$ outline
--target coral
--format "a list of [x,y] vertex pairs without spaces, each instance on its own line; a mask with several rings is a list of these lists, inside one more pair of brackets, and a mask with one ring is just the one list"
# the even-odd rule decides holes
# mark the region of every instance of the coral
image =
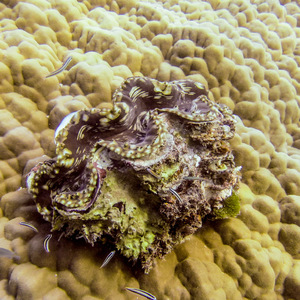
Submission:
[[[252,1],[220,1],[216,0],[194,1],[78,0],[65,1],[61,0],[3,0],[0,5],[0,191],[0,246],[14,251],[19,258],[0,258],[0,297],[4,299],[30,299],[34,297],[48,299],[129,299],[130,295],[123,288],[127,286],[141,288],[150,292],[160,299],[206,299],[211,296],[221,299],[297,299],[299,292],[299,242],[288,237],[299,237],[299,164],[300,132],[299,128],[300,58],[300,9],[297,1],[284,0]],[[25,189],[18,190],[25,182],[24,175],[40,161],[49,160],[55,156],[54,132],[56,128],[66,115],[79,110],[112,108],[112,96],[124,79],[134,76],[145,76],[161,81],[193,80],[204,85],[212,102],[227,105],[237,117],[236,134],[230,142],[237,166],[242,165],[242,182],[238,195],[242,212],[235,218],[203,222],[203,227],[167,255],[164,260],[156,260],[153,268],[148,275],[134,273],[129,264],[117,253],[105,268],[98,269],[111,249],[97,244],[93,247],[78,240],[60,237],[54,232],[49,244],[50,253],[44,252],[43,241],[52,227],[37,214],[35,202]],[[44,77],[61,66],[70,55],[73,60],[64,72],[49,78]],[[22,221],[30,222],[40,230],[37,234],[18,224]]]

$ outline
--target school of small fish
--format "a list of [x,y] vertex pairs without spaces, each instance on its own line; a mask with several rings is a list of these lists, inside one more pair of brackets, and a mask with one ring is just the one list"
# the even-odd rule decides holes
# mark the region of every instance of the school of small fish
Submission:
[[[148,292],[144,290],[136,288],[132,288],[126,287],[126,291],[127,290],[138,295],[150,300],[158,300],[155,296]],[[71,61],[73,57],[69,56],[60,68],[48,74],[45,78],[48,78],[56,75],[62,72],[67,68]],[[18,257],[14,252],[4,248],[0,248],[0,257],[6,257],[11,258]],[[111,260],[115,256],[116,251],[111,251],[107,256],[100,267],[100,268],[104,268]],[[51,252],[50,251],[49,244],[51,237],[52,239],[52,234],[48,234],[44,240],[44,248],[47,253]],[[26,222],[20,222],[19,224],[27,227],[31,229],[36,232],[38,232],[37,228],[31,224]],[[182,200],[177,192],[173,188],[169,188],[169,190],[176,198],[180,203]],[[158,180],[161,177],[149,168],[147,168],[148,173],[149,173]],[[188,176],[183,179],[188,180],[202,180],[202,177],[188,177]]]

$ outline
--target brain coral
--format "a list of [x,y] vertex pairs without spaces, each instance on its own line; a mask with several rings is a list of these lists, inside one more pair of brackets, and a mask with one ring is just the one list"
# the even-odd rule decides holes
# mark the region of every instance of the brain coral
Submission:
[[[15,258],[0,257],[0,299],[135,299],[134,295],[127,292],[124,287],[138,287],[152,293],[159,299],[298,299],[300,292],[299,260],[300,240],[300,131],[299,127],[300,107],[300,5],[290,0],[179,1],[95,0],[91,1],[37,0],[3,0],[0,5],[0,132],[0,191],[1,197],[0,246],[16,253]],[[124,79],[132,76],[146,76],[160,81],[193,80],[202,84],[210,91],[210,99],[220,104],[226,104],[237,117],[236,135],[230,142],[235,158],[235,163],[242,166],[242,182],[240,187],[241,211],[237,218],[204,222],[204,226],[162,260],[158,260],[148,276],[133,270],[117,253],[106,267],[99,269],[110,249],[106,247],[93,247],[81,241],[53,235],[49,243],[50,253],[45,252],[43,242],[50,229],[49,223],[44,221],[37,212],[33,199],[24,188],[24,175],[38,162],[54,157],[54,130],[65,116],[77,110],[110,108],[113,93]],[[73,58],[66,71],[46,79],[47,74],[59,68],[69,55]],[[38,233],[18,224],[23,220],[38,227]]]

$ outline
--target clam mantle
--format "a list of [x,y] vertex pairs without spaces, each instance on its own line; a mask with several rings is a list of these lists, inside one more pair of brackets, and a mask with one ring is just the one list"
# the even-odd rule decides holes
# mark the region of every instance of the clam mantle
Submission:
[[71,113],[61,123],[55,132],[56,157],[38,164],[32,169],[27,178],[27,188],[34,197],[38,210],[46,221],[52,222],[52,230],[62,231],[68,236],[83,237],[88,243],[108,243],[148,272],[155,257],[162,257],[184,238],[200,228],[204,217],[216,218],[231,216],[238,213],[238,200],[234,192],[240,180],[239,169],[234,163],[228,140],[233,137],[235,130],[233,115],[227,107],[216,103],[210,100],[204,86],[191,80],[164,82],[142,77],[130,77],[113,94],[113,105],[111,109],[86,109]]

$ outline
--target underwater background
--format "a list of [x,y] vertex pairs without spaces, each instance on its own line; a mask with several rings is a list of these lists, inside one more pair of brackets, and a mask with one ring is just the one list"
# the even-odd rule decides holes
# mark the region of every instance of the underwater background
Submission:
[[[0,129],[0,299],[107,299],[136,299],[137,295],[130,293],[125,287],[140,288],[162,300],[209,299],[300,299],[300,130],[299,126],[300,110],[300,1],[240,1],[198,1],[171,1],[98,0],[84,1],[62,0],[38,0],[18,1],[0,0]],[[62,237],[56,232],[45,249],[44,241],[52,226],[39,215],[32,197],[25,187],[25,176],[44,156],[55,157],[54,132],[63,118],[70,113],[85,108],[109,108],[113,92],[122,84],[123,80],[132,76],[144,76],[163,81],[190,79],[203,84],[209,92],[209,98],[230,108],[236,116],[236,134],[230,141],[237,166],[242,166],[239,193],[241,207],[238,217],[214,221],[206,220],[198,231],[172,250],[164,259],[158,259],[149,274],[143,274],[117,252],[105,267],[99,268],[112,249],[105,245],[97,244],[93,247],[82,239],[78,240]],[[60,68],[70,55],[71,60],[65,70],[55,76],[45,77]],[[38,233],[25,226],[20,226],[20,222],[27,222],[38,228]]]

